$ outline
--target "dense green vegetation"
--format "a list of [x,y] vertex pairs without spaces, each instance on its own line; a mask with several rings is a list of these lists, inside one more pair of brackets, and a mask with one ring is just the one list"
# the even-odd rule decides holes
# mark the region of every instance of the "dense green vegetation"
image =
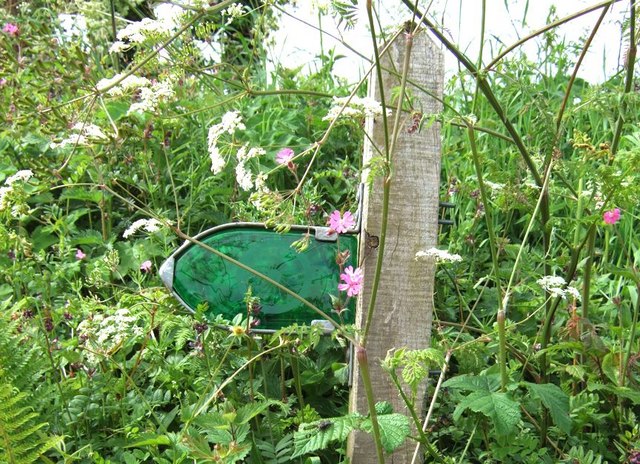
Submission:
[[[346,439],[352,430],[383,430],[376,447],[387,453],[406,441],[422,443],[425,462],[631,462],[640,460],[638,300],[640,245],[635,229],[638,214],[640,145],[635,67],[629,64],[600,85],[574,78],[585,43],[566,43],[554,27],[539,32],[540,48],[536,58],[514,51],[497,60],[465,56],[429,16],[415,13],[462,66],[446,85],[442,115],[419,114],[408,99],[407,125],[439,124],[443,135],[441,200],[453,202],[454,226],[441,229],[440,248],[451,253],[438,260],[432,345],[416,351],[396,350],[385,360],[384,367],[397,385],[415,389],[426,382],[433,413],[423,435],[411,431],[412,419],[381,403],[367,416],[349,413],[348,344],[359,337],[357,328],[345,326],[327,337],[316,327],[287,327],[274,334],[252,334],[252,320],[261,303],[247,288],[246,308],[232,321],[208,318],[203,307],[193,314],[178,305],[155,274],[160,263],[182,242],[209,227],[233,221],[260,221],[281,232],[290,224],[331,225],[337,230],[356,208],[365,115],[383,111],[383,106],[362,97],[367,89],[350,87],[332,74],[335,54],[320,55],[318,69],[310,74],[276,65],[267,73],[265,47],[277,25],[278,2],[191,2],[189,7],[155,10],[147,2],[86,0],[70,3],[43,0],[21,3],[4,11],[0,45],[0,94],[5,102],[0,131],[0,368],[0,462],[131,463],[243,462],[260,463],[344,463]],[[360,292],[357,269],[336,268],[336,294],[354,297]],[[354,19],[352,2],[334,2],[324,12],[341,18],[345,27]],[[624,21],[624,43],[637,43],[633,2]],[[393,173],[391,158],[375,158],[378,175]],[[428,379],[429,371],[447,364],[442,386]],[[423,406],[408,401],[417,418],[424,417]],[[610,4],[605,3],[592,14],[607,16]],[[627,51],[627,63],[636,63],[634,45]],[[352,96],[350,104],[332,98]]]

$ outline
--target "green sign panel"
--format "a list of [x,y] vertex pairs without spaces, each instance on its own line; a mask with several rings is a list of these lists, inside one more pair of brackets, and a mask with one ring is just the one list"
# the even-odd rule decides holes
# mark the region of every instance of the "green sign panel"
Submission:
[[[357,236],[348,234],[339,235],[321,227],[294,227],[287,233],[277,233],[267,229],[261,224],[229,224],[211,229],[199,235],[196,239],[267,276],[306,299],[339,322],[354,322],[355,302],[352,298],[347,309],[341,314],[342,320],[333,312],[331,295],[337,296],[340,271],[336,258],[339,252],[349,251],[350,256],[345,265],[357,266]],[[207,303],[207,315],[213,316],[220,315],[230,320],[240,313],[247,314],[247,308],[244,300],[247,290],[251,287],[252,295],[260,298],[260,306],[255,308],[252,313],[258,330],[273,330],[296,323],[309,324],[322,318],[311,309],[265,280],[216,255],[197,244],[187,242],[174,253],[161,267],[160,274],[165,283],[182,304],[192,310],[202,303]],[[310,233],[308,248],[298,252],[291,244],[303,238]]]

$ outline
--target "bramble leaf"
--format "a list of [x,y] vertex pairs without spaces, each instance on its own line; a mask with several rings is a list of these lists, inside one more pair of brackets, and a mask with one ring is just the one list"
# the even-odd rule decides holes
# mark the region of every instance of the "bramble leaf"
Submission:
[[560,430],[567,434],[571,432],[571,419],[569,413],[569,398],[565,392],[559,387],[553,384],[537,384],[525,382],[525,385],[533,395],[539,398],[544,406],[548,409],[553,421]]
[[[396,413],[386,414],[377,416],[381,437],[382,445],[386,452],[392,452],[402,444],[410,433],[409,418],[403,415]],[[372,433],[372,423],[369,417],[362,422],[362,429],[368,433]]]
[[520,420],[520,413],[519,404],[511,399],[506,393],[496,392],[477,391],[470,394],[461,401],[456,408],[453,414],[454,420],[457,420],[466,409],[481,413],[490,419],[498,436],[506,436],[514,432],[516,426]]
[[349,415],[346,416],[322,420],[301,424],[298,431],[294,433],[294,443],[295,449],[291,458],[299,457],[305,454],[314,452],[328,447],[329,443],[336,441],[344,441],[352,430],[356,427],[361,419],[359,416]]

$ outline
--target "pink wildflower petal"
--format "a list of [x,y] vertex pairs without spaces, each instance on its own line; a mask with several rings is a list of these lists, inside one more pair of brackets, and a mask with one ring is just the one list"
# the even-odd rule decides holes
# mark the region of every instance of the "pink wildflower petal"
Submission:
[[289,164],[292,160],[295,155],[294,151],[290,148],[285,148],[281,150],[280,150],[276,156],[276,162],[279,164]]
[[603,215],[603,219],[606,224],[612,225],[617,223],[620,219],[621,215],[619,207],[609,211],[606,211]]
[[10,35],[16,37],[19,33],[19,29],[17,25],[10,23],[6,23],[3,28],[2,31]]
[[152,262],[149,260],[145,260],[140,266],[140,270],[144,272],[148,272],[150,271],[152,267]]
[[344,233],[355,226],[355,220],[352,214],[348,211],[342,215],[337,209],[331,213],[329,220],[329,225],[331,229],[338,233]]
[[76,252],[75,256],[77,260],[83,260],[86,256],[86,255],[82,250],[78,248]]
[[343,282],[338,285],[338,289],[341,291],[346,291],[349,297],[355,296],[361,293],[363,285],[364,276],[363,272],[359,267],[354,270],[352,266],[348,266],[340,276],[340,278]]

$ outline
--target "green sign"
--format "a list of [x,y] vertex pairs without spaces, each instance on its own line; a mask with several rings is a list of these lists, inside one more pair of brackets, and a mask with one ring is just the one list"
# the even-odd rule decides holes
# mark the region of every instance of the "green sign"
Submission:
[[[204,232],[194,238],[207,245],[267,276],[306,299],[339,322],[353,323],[356,302],[352,299],[340,317],[332,311],[333,305],[331,295],[337,297],[340,269],[336,261],[338,253],[350,252],[345,265],[357,266],[357,235],[337,234],[324,227],[307,227],[295,226],[287,233],[278,233],[267,229],[261,224],[238,223],[219,226]],[[183,305],[192,310],[204,303],[208,304],[206,314],[210,316],[222,315],[226,319],[230,320],[240,313],[253,316],[257,330],[273,330],[296,323],[309,324],[322,317],[299,301],[258,276],[243,269],[195,243],[187,242],[172,254],[162,266],[160,272],[163,281]],[[249,287],[254,297],[259,297],[259,304],[248,310],[244,300]],[[305,249],[299,252],[292,244],[308,236],[309,243]]]

